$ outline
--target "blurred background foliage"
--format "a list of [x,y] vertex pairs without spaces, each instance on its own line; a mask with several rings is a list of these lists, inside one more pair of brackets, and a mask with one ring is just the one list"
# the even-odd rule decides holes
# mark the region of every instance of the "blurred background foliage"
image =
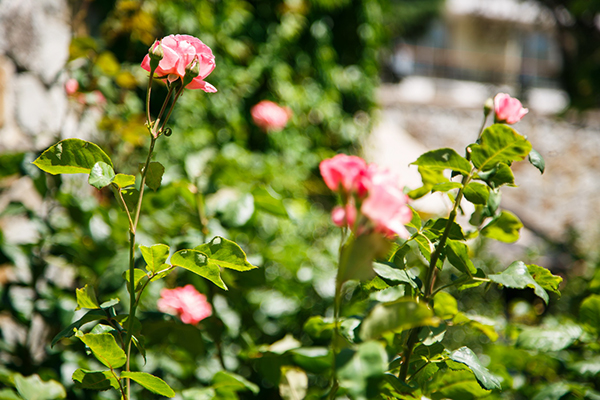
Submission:
[[[170,124],[174,135],[159,140],[155,159],[167,167],[160,190],[147,194],[138,238],[141,244],[166,243],[173,248],[194,247],[219,234],[239,243],[259,269],[240,275],[223,273],[230,292],[224,292],[185,270],[170,275],[163,284],[172,287],[191,283],[210,298],[216,313],[194,328],[155,311],[161,283],[154,284],[145,294],[141,316],[148,355],[136,360],[139,368],[162,377],[186,399],[280,398],[281,366],[298,365],[311,373],[309,396],[315,396],[329,381],[319,373],[328,367],[322,353],[303,354],[284,352],[300,344],[306,347],[327,345],[328,338],[318,336],[319,329],[302,327],[311,316],[332,314],[333,283],[339,240],[327,214],[335,201],[316,172],[319,161],[340,151],[356,154],[359,142],[373,125],[381,46],[397,35],[417,35],[440,11],[442,0],[255,0],[190,1],[186,0],[71,0],[74,33],[67,68],[93,106],[103,108],[98,142],[112,157],[118,173],[136,173],[148,145],[143,110],[147,73],[138,66],[153,40],[175,32],[197,36],[214,50],[217,66],[207,80],[218,88],[216,95],[188,90],[176,107]],[[123,313],[127,296],[121,275],[127,267],[127,222],[109,190],[93,191],[81,177],[48,176],[30,165],[35,154],[1,155],[0,169],[4,187],[25,176],[31,179],[44,202],[42,213],[20,202],[12,202],[2,214],[28,217],[35,235],[17,245],[0,237],[1,339],[0,398],[14,399],[29,384],[41,399],[61,398],[60,381],[69,399],[113,399],[115,393],[82,391],[72,387],[71,374],[79,366],[97,367],[78,340],[63,340],[50,349],[51,338],[74,320],[75,289],[87,283],[94,287],[101,302],[119,296]],[[597,303],[588,301],[591,312],[577,321],[581,302],[600,290],[600,277],[568,276],[563,298],[546,309],[529,297],[485,287],[465,297],[456,292],[460,310],[471,310],[503,333],[499,338],[488,329],[453,327],[445,340],[450,348],[465,344],[487,356],[488,368],[503,378],[504,392],[480,395],[511,399],[598,398],[600,364],[597,342],[600,325],[593,317]],[[267,98],[291,109],[293,117],[285,130],[266,134],[251,123],[250,107]],[[545,340],[526,342],[521,334],[543,322]],[[153,89],[152,109],[157,112],[167,91],[159,81]],[[366,296],[357,296],[357,304],[346,307],[349,314],[366,308]],[[493,269],[483,244],[475,259]],[[36,373],[47,383],[24,379]],[[216,373],[223,370],[232,373],[226,378]],[[222,389],[207,388],[217,382]],[[107,101],[98,101],[98,90]]]

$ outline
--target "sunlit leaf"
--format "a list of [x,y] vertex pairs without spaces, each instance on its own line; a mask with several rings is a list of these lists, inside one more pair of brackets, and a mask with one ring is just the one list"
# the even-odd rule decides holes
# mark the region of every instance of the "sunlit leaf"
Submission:
[[440,183],[433,186],[431,190],[433,192],[446,192],[451,190],[456,189],[462,188],[462,184],[458,182],[443,182],[445,183]]
[[89,174],[91,170],[97,162],[103,162],[112,167],[112,163],[110,159],[102,149],[93,143],[78,139],[65,139],[52,146],[42,153],[43,154],[32,163],[42,170],[53,175],[60,174],[84,173]]
[[209,259],[208,264],[212,266],[226,268],[238,271],[246,271],[258,268],[247,261],[246,255],[239,245],[232,241],[219,236],[216,236],[208,243],[196,247],[195,250],[207,255]]
[[470,276],[474,275],[477,271],[469,255],[467,245],[462,242],[448,239],[446,246],[446,256],[449,262],[460,271]]
[[135,176],[131,175],[123,174],[118,173],[120,174],[116,174],[112,182],[121,188],[123,188],[134,185],[135,183]]
[[209,280],[219,287],[225,290],[228,290],[220,275],[220,268],[214,264],[210,264],[208,256],[205,254],[196,250],[185,249],[177,252],[171,257],[171,264],[175,266],[179,266],[205,278]]
[[76,311],[83,308],[90,309],[96,309],[100,308],[95,294],[94,289],[86,284],[83,288],[76,289],[77,306]]
[[84,389],[103,390],[107,390],[113,388],[119,390],[119,384],[117,380],[110,371],[89,371],[80,368],[74,372],[72,378],[76,387]]
[[559,276],[553,275],[550,271],[543,267],[532,264],[528,264],[527,267],[531,275],[538,284],[547,291],[550,291],[560,296],[559,286],[563,279]]
[[[150,162],[148,167],[148,171],[146,177],[146,185],[151,189],[156,191],[160,187],[162,179],[165,169],[163,165],[158,162]],[[143,172],[143,165],[141,165],[140,172]]]
[[323,320],[323,317],[319,316],[312,316],[305,323],[303,328],[306,333],[312,338],[318,340],[323,340],[330,339],[332,335],[335,326],[333,322],[327,322]]
[[306,371],[317,374],[321,374],[331,369],[332,365],[332,357],[328,348],[324,347],[301,347],[290,351],[290,353],[295,364],[296,364]]
[[304,371],[299,368],[287,366],[281,367],[281,378],[279,386],[279,392],[283,400],[301,400],[305,398],[308,387],[308,376]]
[[121,378],[128,378],[136,382],[146,389],[154,393],[167,397],[171,398],[175,396],[175,393],[168,384],[161,379],[157,377],[147,373],[143,372],[131,372],[123,371],[121,374]]
[[[142,269],[135,268],[134,271],[134,288],[135,292],[139,291],[144,283],[149,279],[149,278],[145,271],[141,270]],[[123,277],[127,283],[127,289],[129,292],[129,288],[130,276],[129,270],[127,270],[123,272]]]
[[90,322],[109,318],[104,310],[91,310],[82,317],[68,326],[59,333],[54,337],[51,343],[52,348],[60,339],[72,337],[75,333],[75,329],[79,329],[83,325]]
[[424,167],[419,166],[418,170],[420,174],[423,185],[421,188],[415,189],[409,192],[408,196],[413,199],[417,199],[429,193],[434,185],[440,183],[444,182],[448,182],[449,180],[443,173],[443,169],[435,169],[435,170]]
[[504,271],[499,274],[488,275],[488,277],[491,281],[505,286],[510,288],[521,289],[528,287],[533,289],[536,295],[543,299],[547,305],[549,298],[547,293],[533,278],[529,272],[526,265],[521,261],[515,261]]
[[18,373],[14,374],[14,381],[15,387],[23,399],[28,400],[49,400],[62,399],[66,398],[66,392],[63,386],[58,382],[54,380],[44,381],[36,374],[25,377]]
[[500,215],[496,217],[481,230],[481,235],[507,243],[512,243],[519,239],[519,230],[524,226],[517,216],[510,212],[503,210]]
[[452,149],[448,148],[443,148],[424,153],[412,164],[434,170],[442,170],[449,169],[460,173],[467,176],[471,170],[471,164]]
[[169,255],[170,249],[168,245],[162,244],[156,244],[149,247],[140,245],[139,248],[143,258],[147,265],[146,268],[148,271],[154,273],[161,270]]
[[532,149],[528,155],[528,159],[533,166],[534,166],[543,174],[545,170],[545,161],[541,154],[534,149]]
[[572,344],[583,334],[583,330],[577,325],[570,323],[552,327],[527,327],[520,333],[516,345],[531,350],[543,352],[552,351],[559,351],[568,347]]
[[214,376],[212,380],[213,386],[218,393],[221,391],[251,391],[254,395],[258,394],[260,390],[257,385],[238,375],[231,372],[223,371],[218,371]]
[[465,198],[472,203],[485,205],[487,203],[489,196],[489,189],[486,185],[476,182],[470,182],[465,188],[463,192]]
[[434,304],[433,308],[436,316],[442,319],[450,319],[454,317],[458,312],[458,308],[456,299],[448,293],[444,292],[438,292],[434,297]]
[[76,336],[89,347],[92,352],[97,359],[106,366],[110,368],[118,368],[124,365],[127,358],[124,352],[117,344],[113,335],[109,333],[93,334],[84,334],[78,330]]
[[499,163],[509,164],[514,161],[522,160],[531,152],[531,145],[527,139],[518,133],[512,128],[504,124],[494,124],[483,131],[480,140],[480,144],[475,144],[471,145],[471,159],[476,168],[481,171],[486,171],[492,169]]
[[91,170],[89,175],[88,182],[90,185],[98,189],[101,189],[109,185],[113,180],[115,176],[115,173],[112,167],[104,162],[100,161],[95,163]]
[[454,361],[462,363],[469,367],[482,387],[488,390],[501,389],[500,381],[485,368],[481,364],[476,354],[472,350],[467,347],[461,347],[451,353],[450,358]]
[[433,312],[423,303],[418,303],[411,299],[402,299],[396,302],[385,304],[379,304],[375,306],[363,321],[360,330],[360,336],[362,340],[379,339],[384,334],[388,332],[398,332],[420,326],[431,325],[436,327],[440,321],[433,316]]
[[381,277],[385,281],[391,284],[397,284],[404,283],[409,285],[416,289],[420,288],[419,287],[416,281],[416,277],[412,273],[407,270],[399,269],[395,268],[383,263],[379,263],[375,262],[377,263],[373,263],[373,269],[377,275]]

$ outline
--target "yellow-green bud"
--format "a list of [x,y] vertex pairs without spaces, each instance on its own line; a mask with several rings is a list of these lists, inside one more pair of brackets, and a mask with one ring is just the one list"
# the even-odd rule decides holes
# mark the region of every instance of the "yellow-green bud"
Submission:
[[158,66],[160,61],[164,58],[164,52],[162,47],[159,41],[157,39],[150,48],[149,51],[150,64],[151,70],[155,70]]
[[489,98],[485,101],[484,106],[484,115],[487,117],[494,108],[494,100],[493,98]]
[[199,70],[199,64],[198,60],[195,58],[186,66],[185,71],[185,76],[183,80],[184,87],[188,85],[192,80],[198,76],[199,76],[200,71]]

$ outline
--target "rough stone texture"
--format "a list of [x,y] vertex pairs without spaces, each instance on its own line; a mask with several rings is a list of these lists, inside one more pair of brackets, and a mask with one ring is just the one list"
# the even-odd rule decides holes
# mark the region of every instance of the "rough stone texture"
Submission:
[[0,11],[0,51],[9,55],[19,67],[34,72],[42,79],[45,84],[52,84],[68,59],[68,49],[71,38],[70,27],[68,21],[68,9],[66,0],[2,0]]
[[[565,243],[573,229],[579,236],[577,244],[583,251],[597,251],[594,245],[600,237],[600,186],[598,179],[600,172],[600,128],[592,113],[588,120],[577,124],[530,112],[522,121],[514,125],[515,129],[526,136],[546,160],[546,171],[543,175],[526,161],[514,164],[515,178],[518,188],[503,188],[502,207],[515,212],[529,229],[558,243]],[[394,87],[383,87],[381,94],[383,132],[375,130],[373,144],[379,143],[380,150],[390,162],[405,165],[413,161],[421,154],[417,150],[410,156],[402,154],[404,143],[410,143],[409,147],[415,147],[413,142],[419,143],[427,150],[443,147],[451,147],[460,152],[475,139],[482,119],[482,109],[453,107],[448,103],[441,105],[412,104],[396,100]],[[417,174],[415,169],[406,174]]]

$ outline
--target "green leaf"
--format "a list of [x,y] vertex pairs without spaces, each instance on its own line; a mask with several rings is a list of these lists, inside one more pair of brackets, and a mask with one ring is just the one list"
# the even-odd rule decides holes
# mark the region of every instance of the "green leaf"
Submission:
[[521,261],[515,261],[504,271],[499,274],[489,275],[488,277],[491,281],[505,286],[510,288],[521,289],[528,287],[533,289],[535,294],[544,300],[545,303],[548,304],[549,298],[547,293],[533,278],[530,274],[525,264]]
[[308,376],[302,369],[288,366],[283,366],[281,369],[281,378],[279,386],[279,393],[283,400],[301,400],[305,398],[308,387]]
[[123,174],[118,173],[120,174],[116,174],[112,182],[121,188],[124,188],[128,186],[133,186],[135,183],[135,176],[131,175]]
[[291,350],[289,352],[292,356],[294,363],[296,364],[305,370],[317,374],[322,374],[330,370],[332,366],[332,357],[328,348],[324,347],[304,347]]
[[54,380],[44,381],[36,374],[26,377],[25,377],[18,373],[14,373],[14,379],[15,387],[24,400],[49,400],[62,399],[66,398],[66,392],[63,386],[58,382]]
[[547,291],[550,291],[560,296],[559,286],[563,279],[559,276],[553,275],[550,271],[543,267],[536,265],[530,264],[532,265],[527,265],[529,272],[533,278],[541,287]]
[[531,400],[558,400],[562,398],[567,394],[571,392],[571,387],[568,383],[564,382],[557,382],[544,386]]
[[373,259],[378,258],[382,258],[386,256],[390,247],[390,242],[381,235],[376,233],[366,235],[362,235],[357,238],[352,238],[343,246],[337,278],[337,285],[342,285],[345,281],[354,279],[359,280],[364,280],[372,278],[374,274],[372,266]]
[[258,268],[247,261],[246,255],[239,245],[234,242],[219,236],[216,236],[208,243],[196,247],[194,250],[201,252],[207,255],[209,259],[207,264],[214,266],[240,271],[247,271]]
[[471,170],[471,164],[452,149],[448,148],[442,148],[425,153],[418,158],[413,164],[418,166],[425,167],[431,170],[437,170],[442,171],[448,169],[458,172],[464,175],[468,175]]
[[508,211],[502,211],[500,215],[496,217],[491,221],[481,230],[481,235],[507,243],[512,243],[518,240],[519,236],[519,230],[524,226],[516,215]]
[[255,208],[268,212],[274,215],[284,217],[288,217],[287,211],[280,196],[276,193],[269,187],[262,186],[258,186],[253,189],[252,193],[254,200]]
[[600,295],[594,294],[589,296],[583,300],[580,306],[579,313],[579,318],[580,322],[592,330],[592,331],[597,333],[600,332]]
[[433,308],[436,316],[442,319],[452,319],[458,312],[458,307],[456,299],[448,293],[444,292],[438,292],[434,297],[434,304]]
[[446,256],[449,262],[460,271],[472,277],[477,271],[477,270],[470,258],[468,248],[466,244],[462,242],[458,241],[451,240],[447,240],[446,249]]
[[100,307],[97,300],[93,289],[86,284],[83,288],[77,289],[76,288],[77,307],[75,311],[79,310],[83,308],[90,309],[99,309]]
[[58,334],[54,337],[51,343],[52,348],[60,339],[72,337],[75,333],[75,330],[80,328],[83,325],[90,322],[98,320],[108,319],[107,313],[103,310],[92,310],[87,313],[82,317],[68,326],[64,329]]
[[[6,388],[2,388],[4,389],[0,389],[0,399],[5,400],[23,400],[23,398],[17,394],[14,390]],[[0,176],[2,176],[1,173]]]
[[471,160],[477,169],[481,171],[486,171],[492,169],[499,163],[509,164],[514,161],[522,160],[531,152],[531,145],[527,139],[518,133],[512,128],[504,124],[494,124],[483,131],[480,140],[480,144],[475,144],[471,145]]
[[150,273],[155,273],[163,269],[163,266],[167,259],[169,255],[170,249],[168,245],[162,244],[156,244],[149,247],[140,245],[139,248],[143,258],[147,265],[146,268]]
[[360,336],[362,340],[378,339],[388,332],[399,332],[416,327],[428,325],[437,326],[440,321],[433,316],[433,312],[423,303],[418,303],[411,299],[402,299],[396,302],[384,304],[379,304],[375,306],[363,321],[360,330]]
[[443,174],[443,170],[440,169],[436,170],[418,166],[418,172],[420,173],[423,186],[420,188],[410,191],[407,195],[412,199],[417,199],[429,193],[430,193],[432,187],[436,184],[449,181],[449,179]]
[[501,385],[498,379],[493,375],[486,368],[482,366],[476,354],[472,350],[465,346],[453,351],[450,355],[450,357],[453,361],[461,363],[467,366],[474,374],[477,380],[482,387],[488,390],[501,389]]
[[115,173],[112,167],[104,162],[100,161],[95,163],[90,172],[88,180],[89,184],[98,189],[101,189],[109,185],[113,180],[115,176]]
[[110,159],[102,149],[95,144],[78,139],[65,139],[52,146],[42,153],[43,154],[32,163],[42,170],[53,175],[60,174],[84,173],[89,174],[91,170],[97,162],[103,162],[112,167],[112,163]]
[[465,188],[463,192],[465,198],[469,201],[474,204],[480,204],[484,205],[487,203],[489,196],[489,190],[487,186],[483,184],[476,182],[470,182]]
[[129,188],[127,189],[123,189],[121,192],[123,196],[125,202],[129,210],[135,210],[139,197],[139,192],[137,189],[133,188]]
[[90,371],[82,369],[77,369],[73,374],[72,378],[76,387],[84,389],[90,389],[104,391],[113,388],[119,390],[119,383],[113,374],[109,371]]
[[[134,286],[135,292],[139,291],[142,287],[142,286],[149,278],[146,272],[140,269],[136,268],[134,270]],[[122,275],[128,284],[127,285],[127,289],[129,292],[129,288],[130,276],[129,270],[125,270]]]
[[256,395],[259,393],[260,389],[257,385],[236,374],[230,372],[222,371],[218,371],[214,376],[212,380],[212,386],[216,389],[217,393],[224,389],[227,391],[250,391]]
[[109,333],[93,334],[84,334],[78,330],[76,334],[77,337],[88,346],[98,360],[106,366],[112,369],[122,367],[125,363],[127,358],[124,352],[117,344],[113,335]]
[[543,174],[545,170],[545,161],[541,154],[534,149],[532,149],[529,154],[528,157],[529,162],[534,166]]
[[507,164],[499,163],[492,169],[484,172],[478,171],[477,178],[485,181],[491,188],[496,189],[504,185],[511,186],[515,186],[514,179],[514,175],[511,168]]
[[306,322],[303,327],[303,330],[312,338],[316,340],[327,340],[331,338],[333,331],[335,326],[333,322],[325,322],[321,316],[311,316]]
[[558,351],[565,349],[575,342],[583,333],[583,329],[579,326],[571,323],[567,323],[552,327],[527,327],[520,333],[516,343],[517,346],[527,349],[541,352]]
[[347,348],[342,350],[336,359],[336,368],[340,386],[347,389],[352,398],[363,399],[367,399],[367,393],[370,388],[378,388],[377,382],[382,380],[387,369],[388,359],[384,345],[376,341],[370,341],[359,344],[356,352]]
[[7,154],[0,154],[0,178],[2,178],[16,174],[20,173],[25,154],[23,153],[11,153]]
[[420,288],[419,287],[415,279],[416,277],[411,273],[407,270],[398,269],[390,266],[387,264],[381,263],[373,263],[373,269],[377,275],[381,277],[385,281],[392,284],[399,284],[403,283],[407,284],[416,289]]
[[[431,231],[437,235],[442,235],[445,229],[448,222],[448,218],[440,218],[433,220],[429,220],[425,225],[425,230]],[[462,230],[461,226],[454,222],[452,222],[449,232],[448,239],[457,240],[465,240],[465,236]],[[432,237],[429,238],[432,239]]]
[[433,192],[446,192],[454,189],[458,189],[463,187],[462,183],[456,182],[443,182],[445,183],[440,183],[433,186],[431,190]]
[[171,264],[174,266],[179,266],[207,279],[219,287],[225,290],[228,290],[220,275],[220,268],[214,264],[210,264],[208,256],[205,254],[196,250],[185,249],[177,252],[171,257]]
[[147,373],[143,372],[131,372],[123,371],[121,374],[121,378],[128,378],[136,382],[142,386],[146,389],[154,393],[167,397],[171,398],[175,396],[175,393],[168,384],[161,379],[157,377]]
[[489,396],[490,392],[482,388],[480,384],[475,378],[474,374],[468,370],[439,370],[434,376],[423,383],[429,384],[433,392],[429,397],[433,400],[451,399],[472,400],[483,398]]
[[[146,176],[146,185],[151,189],[155,191],[160,187],[162,179],[165,169],[163,165],[158,162],[150,162]],[[143,173],[143,169],[144,165],[142,163],[140,166],[140,173]]]

